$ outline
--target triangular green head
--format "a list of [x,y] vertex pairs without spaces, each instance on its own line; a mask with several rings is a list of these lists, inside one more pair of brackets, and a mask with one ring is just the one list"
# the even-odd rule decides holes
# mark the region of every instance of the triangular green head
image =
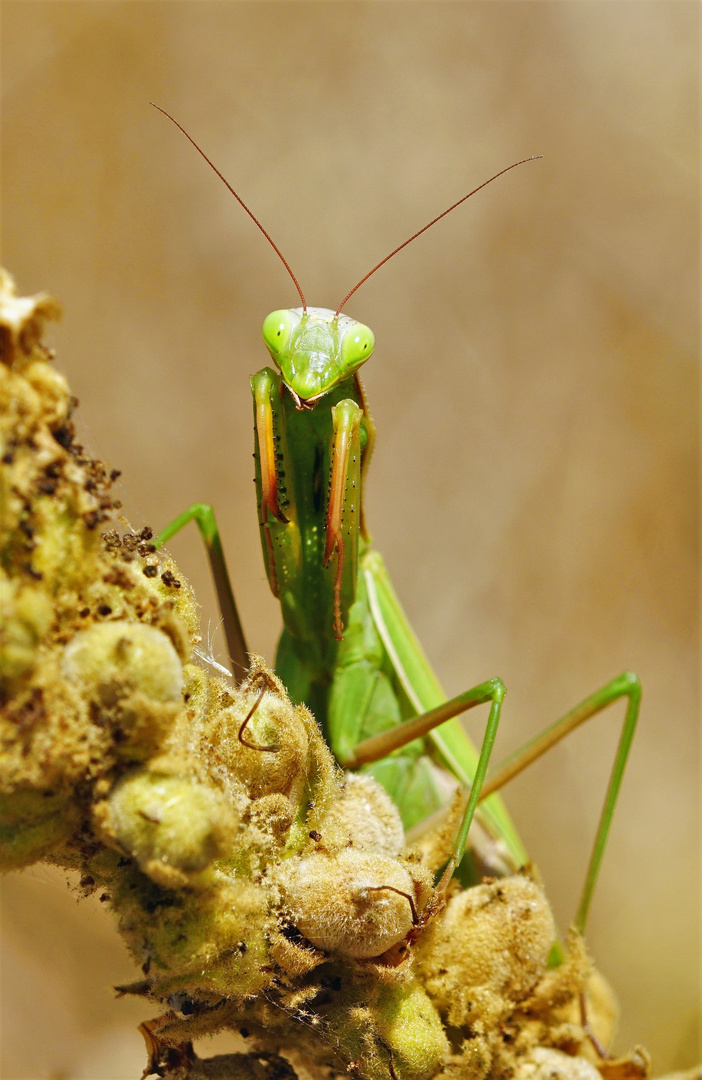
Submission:
[[298,407],[310,407],[339,383],[353,375],[372,353],[375,342],[373,333],[368,327],[348,316],[323,308],[300,308],[277,310],[268,315],[263,324],[263,338],[273,360]]

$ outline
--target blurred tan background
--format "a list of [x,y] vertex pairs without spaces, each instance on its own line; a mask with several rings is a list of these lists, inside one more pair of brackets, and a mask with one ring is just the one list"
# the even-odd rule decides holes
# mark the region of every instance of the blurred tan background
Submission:
[[[619,672],[633,667],[645,682],[643,711],[588,932],[590,945],[623,1005],[619,1049],[640,1041],[654,1051],[657,1072],[692,1065],[699,1054],[699,841],[696,688],[696,374],[698,271],[698,5],[672,2],[470,3],[6,2],[2,3],[2,258],[25,293],[47,288],[64,302],[67,315],[52,336],[81,405],[79,420],[91,450],[123,471],[122,497],[132,524],[162,526],[194,500],[210,500],[217,509],[251,645],[272,658],[279,618],[262,569],[254,503],[249,375],[266,362],[259,326],[269,310],[297,302],[292,285],[260,234],[177,130],[147,104],[150,98],[175,114],[246,198],[291,262],[312,303],[332,306],[382,256],[451,202],[501,168],[531,153],[545,156],[491,185],[388,265],[354,297],[348,311],[374,327],[378,346],[364,376],[379,435],[368,495],[370,524],[414,625],[450,694],[499,673],[509,688],[498,752],[504,753]],[[111,986],[134,972],[104,910],[74,900],[58,875],[38,868],[3,883],[2,1074],[3,1078],[137,1078],[145,1058],[135,1024],[146,1015],[138,1002],[114,1001]],[[507,798],[565,927],[573,914],[621,719],[613,709],[513,784]],[[203,556],[195,532],[173,541],[172,551],[203,597],[203,630],[220,640]]]

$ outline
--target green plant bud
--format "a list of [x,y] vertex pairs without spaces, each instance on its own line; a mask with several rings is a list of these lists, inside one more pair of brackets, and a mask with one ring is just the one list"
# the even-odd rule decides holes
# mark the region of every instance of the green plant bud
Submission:
[[4,871],[19,869],[40,859],[56,846],[68,839],[78,825],[80,818],[80,808],[73,800],[72,793],[56,794],[30,790],[21,790],[8,794],[0,794],[0,868]]
[[419,983],[414,982],[382,986],[377,996],[369,992],[362,1003],[342,999],[326,1017],[349,1060],[356,1063],[360,1075],[367,1080],[388,1080],[388,1076],[403,1080],[427,1080],[439,1071],[449,1051],[449,1045],[439,1015]]
[[341,790],[341,797],[330,807],[326,821],[337,826],[352,840],[355,848],[373,851],[393,857],[398,855],[404,846],[404,832],[399,811],[383,787],[370,774],[348,773],[344,777]]
[[182,664],[169,638],[161,631],[147,624],[122,621],[115,621],[96,624],[76,634],[65,648],[61,665],[63,677],[85,687],[87,694],[97,703],[109,707],[128,693],[135,691],[156,702],[174,702],[180,697],[183,680]]
[[403,939],[413,926],[421,887],[412,878],[406,867],[396,859],[348,847],[335,854],[319,852],[288,861],[282,868],[281,877],[287,909],[294,924],[310,943],[322,950],[353,958],[368,958],[378,956]]
[[179,991],[218,1002],[223,996],[239,1003],[270,986],[276,974],[270,963],[268,939],[275,925],[268,899],[263,890],[246,881],[221,879],[206,890],[166,889],[131,868],[123,872],[114,891],[113,904],[120,921],[120,930],[138,963],[150,962],[151,995],[163,998]]
[[190,877],[202,871],[225,853],[232,842],[238,825],[237,817],[218,790],[203,784],[190,777],[170,775],[143,769],[126,777],[117,784],[106,802],[96,809],[96,818],[102,832],[135,858],[144,873],[165,887],[177,887],[187,883]]
[[383,1042],[393,1052],[394,1068],[399,1080],[421,1080],[434,1074],[448,1052],[449,1046],[439,1015],[419,983],[415,982],[409,986],[385,986],[381,992],[377,1013],[378,1029]]
[[0,577],[0,610],[2,617],[0,628],[0,679],[14,679],[32,670],[37,662],[37,646],[47,633],[52,623],[53,609],[50,599],[35,585],[21,585]]
[[528,995],[544,973],[555,936],[555,923],[549,906],[541,887],[523,874],[467,889],[452,898],[445,909],[426,929],[415,949],[416,968],[430,996],[443,1016],[452,1024],[473,1023],[482,1016],[495,1022],[503,1008],[508,1009]]

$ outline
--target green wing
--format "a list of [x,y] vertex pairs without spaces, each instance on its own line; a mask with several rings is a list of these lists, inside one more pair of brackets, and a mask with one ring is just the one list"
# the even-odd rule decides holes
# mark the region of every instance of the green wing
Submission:
[[[378,552],[368,548],[362,555],[361,565],[370,611],[397,679],[417,714],[428,711],[445,701],[446,697],[411,627],[393,588],[383,561]],[[458,720],[454,719],[443,724],[429,735],[441,761],[464,785],[470,786],[478,758],[478,753]],[[502,839],[517,864],[522,865],[529,859],[504,803],[498,795],[492,795],[481,805],[480,812],[491,833]]]

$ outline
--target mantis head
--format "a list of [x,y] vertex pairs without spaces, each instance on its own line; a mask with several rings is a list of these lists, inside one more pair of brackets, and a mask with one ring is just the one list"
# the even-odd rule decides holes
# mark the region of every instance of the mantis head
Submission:
[[311,405],[339,382],[349,377],[366,361],[373,351],[375,340],[372,331],[366,326],[346,315],[323,308],[296,308],[277,310],[268,315],[263,324],[263,338],[273,360],[296,401],[302,406]]
[[505,173],[537,157],[525,158],[501,170],[455,202],[395,248],[362,277],[346,295],[335,311],[319,308],[308,308],[300,284],[286,259],[267,231],[220,171],[179,122],[163,109],[152,102],[185,136],[222,181],[270,244],[287,270],[302,302],[301,308],[274,311],[266,318],[263,328],[264,339],[274,361],[299,408],[312,407],[315,401],[357,370],[373,351],[374,337],[371,329],[340,313],[348,300],[376,271],[416,239],[473,195]]

